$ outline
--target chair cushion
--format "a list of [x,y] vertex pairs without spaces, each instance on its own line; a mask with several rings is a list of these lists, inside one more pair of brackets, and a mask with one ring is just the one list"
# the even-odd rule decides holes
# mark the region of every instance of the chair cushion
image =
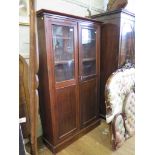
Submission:
[[133,136],[135,132],[135,94],[136,93],[132,92],[130,93],[126,96],[126,97],[124,101],[123,111],[125,114],[125,122],[126,134],[126,138]]

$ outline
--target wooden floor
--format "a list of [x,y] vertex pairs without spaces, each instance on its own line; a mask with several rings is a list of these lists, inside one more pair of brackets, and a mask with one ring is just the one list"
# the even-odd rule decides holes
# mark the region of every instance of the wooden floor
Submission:
[[[134,155],[135,149],[135,138],[133,137],[129,139],[123,144],[121,148],[114,152],[111,149],[111,145],[110,145],[108,128],[107,124],[103,121],[102,121],[101,125],[96,128],[76,141],[61,151],[56,154],[57,155]],[[41,145],[39,151],[39,155],[52,155],[51,151],[44,145]]]

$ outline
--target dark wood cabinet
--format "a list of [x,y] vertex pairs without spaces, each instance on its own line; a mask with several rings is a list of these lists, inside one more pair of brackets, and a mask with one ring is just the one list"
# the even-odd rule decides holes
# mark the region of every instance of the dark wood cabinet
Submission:
[[53,152],[57,152],[72,141],[92,129],[99,124],[99,102],[100,68],[100,22],[96,22],[95,20],[88,19],[65,14],[47,10],[41,10],[37,12],[38,37],[39,55],[39,97],[40,111],[43,129],[43,138],[46,143]]
[[101,65],[100,63],[101,72],[100,85],[101,83],[100,96],[100,114],[104,119],[105,117],[106,112],[105,105],[105,101],[104,97],[105,85],[108,78],[116,69],[122,66],[125,62],[129,61],[134,64],[135,58],[135,27],[134,29],[135,21],[135,15],[125,10],[120,9],[122,10],[118,10],[92,16],[92,18],[102,22],[101,31],[101,55],[100,59]]

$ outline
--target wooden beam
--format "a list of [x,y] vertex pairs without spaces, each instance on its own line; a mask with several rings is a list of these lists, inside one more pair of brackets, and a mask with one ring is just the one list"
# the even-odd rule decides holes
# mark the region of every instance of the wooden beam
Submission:
[[39,103],[38,94],[38,88],[39,82],[37,73],[38,73],[39,64],[38,53],[36,46],[36,23],[35,6],[35,0],[29,0],[30,16],[30,106],[31,130],[31,137],[32,155],[38,155],[37,144],[37,130],[38,112],[38,101]]

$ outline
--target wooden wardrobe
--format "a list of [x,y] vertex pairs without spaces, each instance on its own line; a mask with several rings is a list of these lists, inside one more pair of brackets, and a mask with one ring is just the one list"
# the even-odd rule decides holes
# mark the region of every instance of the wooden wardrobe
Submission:
[[135,59],[135,18],[134,14],[122,9],[121,10],[117,10],[100,14],[93,16],[92,17],[92,18],[102,22],[101,31],[101,55],[100,62],[101,62],[100,66],[101,70],[100,69],[101,75],[100,82],[101,86],[100,95],[100,114],[104,119],[106,114],[105,101],[104,94],[105,90],[105,86],[106,82],[109,77],[117,68],[121,67],[124,63],[129,62],[134,63]]
[[95,127],[100,124],[99,115],[99,108],[100,64],[100,22],[84,18],[52,11],[48,10],[39,10],[37,13],[38,37],[39,53],[39,95],[40,111],[43,129],[43,138],[45,142],[52,151],[56,152]]

